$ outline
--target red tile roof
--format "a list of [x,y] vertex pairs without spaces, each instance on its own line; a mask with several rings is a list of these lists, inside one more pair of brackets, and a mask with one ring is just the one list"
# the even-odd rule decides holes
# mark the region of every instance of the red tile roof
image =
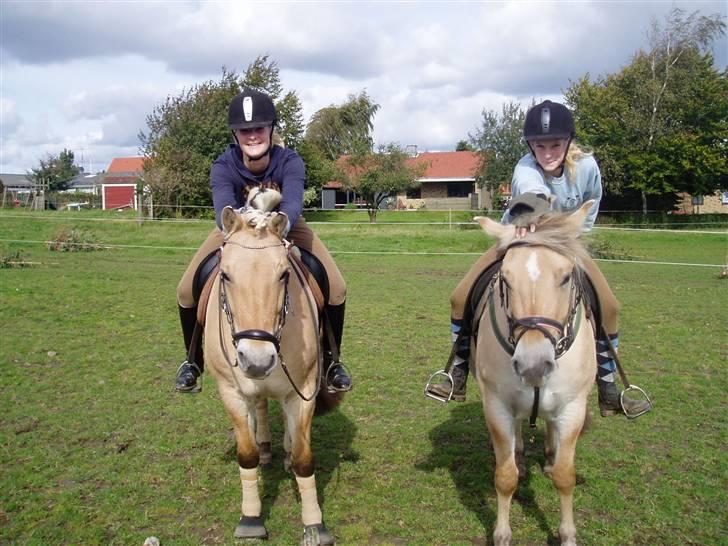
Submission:
[[124,173],[141,172],[145,158],[143,157],[127,157],[123,158],[114,158],[108,168],[106,173]]
[[455,151],[453,152],[426,152],[419,154],[416,158],[412,158],[407,162],[411,165],[426,165],[426,170],[420,180],[425,182],[429,179],[474,179],[478,166],[478,153],[467,151]]
[[[423,182],[450,180],[473,180],[478,167],[479,158],[477,152],[463,151],[453,151],[451,152],[423,152],[414,157],[407,160],[408,165],[412,166],[419,165],[425,165],[425,172],[419,180]],[[343,185],[338,181],[332,181],[325,184],[323,188],[338,189]],[[337,160],[341,164],[345,164],[346,155]]]

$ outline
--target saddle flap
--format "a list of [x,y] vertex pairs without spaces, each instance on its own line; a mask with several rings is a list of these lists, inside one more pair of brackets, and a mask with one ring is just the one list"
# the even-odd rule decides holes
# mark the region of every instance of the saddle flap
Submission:
[[299,271],[300,275],[305,281],[315,301],[317,309],[319,313],[323,310],[326,300],[323,292],[319,284],[309,268],[299,256],[297,252],[289,252],[289,263]]

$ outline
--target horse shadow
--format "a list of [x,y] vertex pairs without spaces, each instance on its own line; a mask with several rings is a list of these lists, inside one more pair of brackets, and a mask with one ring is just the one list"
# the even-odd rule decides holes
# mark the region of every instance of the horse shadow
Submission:
[[[452,405],[449,419],[433,428],[429,433],[432,449],[426,460],[415,464],[417,469],[431,472],[439,468],[445,468],[449,471],[463,506],[475,514],[487,532],[487,544],[491,544],[497,516],[497,495],[494,482],[495,456],[485,422],[481,402]],[[520,477],[513,501],[521,505],[525,515],[537,521],[540,529],[547,535],[547,545],[560,545],[559,535],[554,533],[544,513],[538,505],[531,484],[532,471],[527,467],[536,461],[542,469],[545,463],[543,428],[532,431],[523,423],[525,459],[527,469],[525,477]]]
[[[315,471],[318,499],[324,513],[325,492],[330,482],[339,480],[339,467],[342,462],[357,462],[360,458],[360,454],[351,448],[357,428],[353,421],[338,409],[326,414],[314,417],[311,434],[311,442],[315,460]],[[260,492],[262,504],[261,516],[267,521],[271,510],[286,483],[290,483],[296,497],[299,502],[297,486],[293,472],[286,471],[284,467],[285,452],[283,446],[283,411],[277,402],[269,401],[269,414],[272,442],[272,463],[259,468],[262,485]],[[237,463],[237,449],[235,440],[225,453],[225,459]]]

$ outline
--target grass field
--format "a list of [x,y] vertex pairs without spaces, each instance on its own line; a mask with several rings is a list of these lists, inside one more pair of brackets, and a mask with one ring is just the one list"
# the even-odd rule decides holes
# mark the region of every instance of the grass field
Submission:
[[[23,214],[0,212],[0,259],[35,263],[29,267],[0,268],[0,374],[0,544],[98,544],[141,545],[148,535],[160,537],[162,545],[231,544],[240,509],[240,491],[232,431],[211,378],[206,375],[201,395],[176,395],[171,388],[174,372],[184,355],[176,311],[175,286],[195,249],[212,226],[202,222],[134,223],[130,217],[75,213]],[[464,404],[441,405],[422,396],[427,375],[443,366],[449,350],[449,293],[489,241],[481,231],[458,226],[317,224],[313,226],[335,255],[349,287],[343,357],[355,376],[355,386],[338,411],[316,420],[313,437],[319,494],[325,519],[340,545],[489,545],[495,519],[494,462],[474,381]],[[597,231],[596,242],[635,262],[599,262],[623,305],[620,348],[629,377],[652,395],[656,410],[635,421],[599,418],[592,394],[593,427],[578,443],[575,512],[581,545],[725,545],[727,487],[726,424],[728,280],[719,279],[720,267],[646,264],[642,261],[724,265],[728,249],[728,234],[668,232]],[[558,497],[549,479],[542,474],[542,425],[527,448],[528,478],[520,483],[511,516],[515,544],[555,544],[558,524]],[[263,472],[263,507],[273,545],[297,544],[302,527],[294,480],[284,472],[280,436],[274,440],[274,467]],[[112,248],[89,252],[51,252],[41,243],[72,227]]]

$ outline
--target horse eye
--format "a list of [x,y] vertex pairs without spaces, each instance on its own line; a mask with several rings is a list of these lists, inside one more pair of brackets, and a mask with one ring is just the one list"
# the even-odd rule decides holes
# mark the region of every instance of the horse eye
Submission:
[[290,272],[287,270],[286,269],[281,275],[279,280],[282,282],[287,282],[289,277]]
[[221,280],[225,282],[229,282],[230,281],[230,277],[225,272],[221,270],[220,272]]
[[560,285],[561,286],[563,287],[564,286],[571,281],[571,275],[570,273],[566,275]]

